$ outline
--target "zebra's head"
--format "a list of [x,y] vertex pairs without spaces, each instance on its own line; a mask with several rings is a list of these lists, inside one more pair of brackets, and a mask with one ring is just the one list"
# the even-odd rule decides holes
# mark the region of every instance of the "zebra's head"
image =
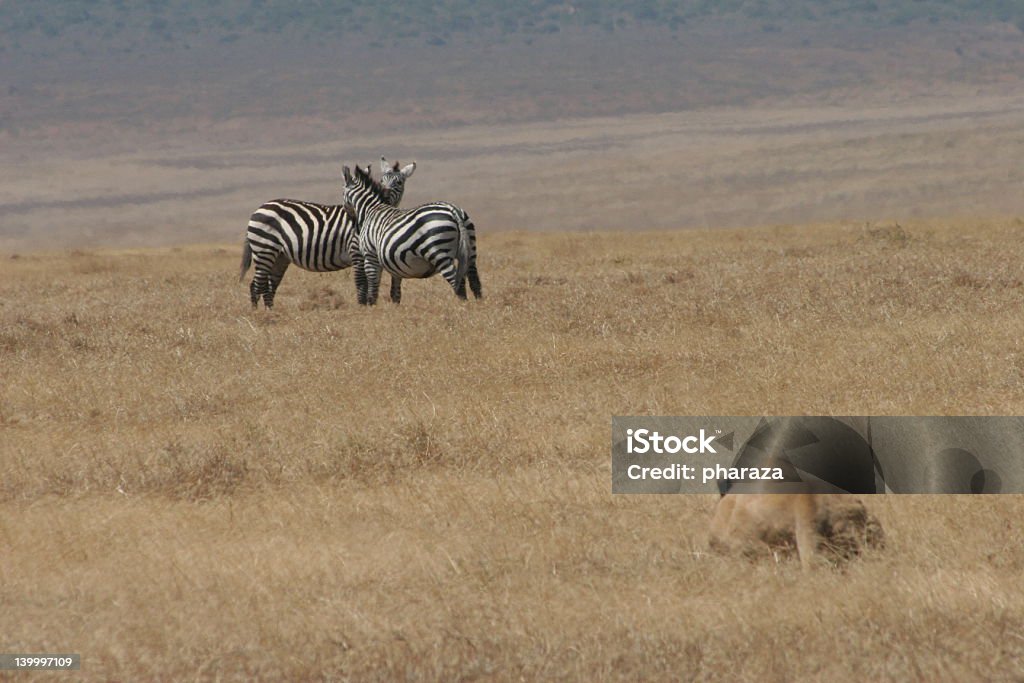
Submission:
[[414,162],[402,168],[396,160],[393,164],[389,164],[383,155],[381,158],[381,175],[380,185],[388,197],[388,203],[397,207],[404,193],[405,180],[413,174],[416,168],[416,162]]
[[343,173],[345,181],[344,206],[344,211],[355,224],[358,231],[366,208],[386,204],[390,204],[391,194],[372,178],[369,167],[365,170],[357,165],[353,171],[347,166],[343,166]]

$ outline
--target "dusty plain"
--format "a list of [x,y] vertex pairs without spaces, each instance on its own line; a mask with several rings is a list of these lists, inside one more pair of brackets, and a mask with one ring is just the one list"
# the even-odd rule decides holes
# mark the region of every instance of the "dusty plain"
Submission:
[[9,253],[0,262],[0,435],[0,604],[0,631],[14,650],[81,652],[83,680],[170,679],[461,679],[924,680],[1015,679],[1024,674],[1021,498],[879,497],[869,501],[888,531],[889,545],[840,572],[822,569],[804,577],[795,562],[753,564],[706,554],[705,539],[713,498],[610,495],[609,416],[617,414],[1019,414],[1024,408],[1021,219],[975,217],[731,230],[538,233],[484,231],[479,241],[486,299],[460,304],[439,279],[408,283],[401,306],[356,307],[350,274],[288,273],[274,311],[250,311],[244,286],[237,281],[238,245]]

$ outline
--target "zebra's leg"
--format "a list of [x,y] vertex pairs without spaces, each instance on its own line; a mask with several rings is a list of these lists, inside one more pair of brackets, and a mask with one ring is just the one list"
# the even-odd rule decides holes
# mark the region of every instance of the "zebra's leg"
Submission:
[[264,294],[264,303],[267,309],[273,308],[273,301],[278,287],[290,263],[285,254],[280,254],[274,264],[274,268],[270,274],[267,287]]
[[250,295],[253,308],[257,308],[260,298],[264,298],[270,289],[270,283],[278,265],[278,260],[287,258],[277,249],[264,245],[250,243],[253,247],[253,255],[254,275],[250,287]]
[[258,273],[254,275],[250,284],[250,297],[253,310],[257,308],[260,297],[260,287],[258,281]]
[[367,284],[367,291],[366,304],[371,306],[376,304],[381,276],[381,267],[376,254],[371,253],[364,255],[364,267]]
[[364,260],[360,252],[354,250],[351,257],[354,271],[354,279],[357,296],[357,301],[359,305],[367,305],[367,281]]
[[257,264],[250,286],[250,296],[253,309],[257,309],[259,300],[266,290],[268,286],[268,282],[270,273]]
[[399,277],[392,274],[391,279],[390,298],[393,303],[399,304],[401,300],[401,286],[402,278]]

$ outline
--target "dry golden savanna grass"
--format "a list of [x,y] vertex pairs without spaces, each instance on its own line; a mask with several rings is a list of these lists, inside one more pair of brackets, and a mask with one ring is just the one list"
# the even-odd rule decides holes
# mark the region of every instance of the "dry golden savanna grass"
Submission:
[[887,546],[839,571],[819,569],[805,577],[795,561],[754,563],[706,554],[706,530],[715,498],[610,495],[610,417],[619,414],[1020,414],[1024,411],[1024,221],[1012,218],[966,218],[725,231],[541,234],[480,232],[480,264],[487,299],[459,303],[441,279],[407,283],[402,305],[355,306],[351,274],[287,273],[273,312],[249,309],[247,288],[236,280],[241,245],[3,255],[0,265],[0,651],[82,653],[80,680],[285,679],[592,680],[1019,680],[1024,674],[1023,505],[1019,497],[878,497],[867,501],[886,528]]

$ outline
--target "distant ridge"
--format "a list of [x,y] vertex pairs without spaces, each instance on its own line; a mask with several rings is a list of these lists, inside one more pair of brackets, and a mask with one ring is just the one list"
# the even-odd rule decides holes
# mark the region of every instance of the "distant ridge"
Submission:
[[186,47],[198,34],[228,44],[255,36],[287,33],[311,39],[353,35],[364,36],[386,45],[388,41],[444,46],[456,37],[484,33],[527,36],[556,33],[573,28],[598,28],[609,33],[639,25],[666,27],[674,31],[693,23],[711,19],[755,21],[766,32],[780,31],[792,23],[837,25],[902,26],[918,22],[1009,23],[1024,31],[1024,4],[1014,0],[910,0],[841,2],[814,0],[769,0],[713,2],[706,0],[637,0],[626,3],[592,0],[547,1],[524,3],[466,0],[453,0],[443,3],[416,0],[398,3],[331,2],[297,5],[289,0],[224,0],[198,3],[175,0],[158,3],[126,3],[122,0],[50,0],[32,3],[0,3],[0,42],[17,47],[21,41],[93,37],[102,39],[108,45],[149,38]]

